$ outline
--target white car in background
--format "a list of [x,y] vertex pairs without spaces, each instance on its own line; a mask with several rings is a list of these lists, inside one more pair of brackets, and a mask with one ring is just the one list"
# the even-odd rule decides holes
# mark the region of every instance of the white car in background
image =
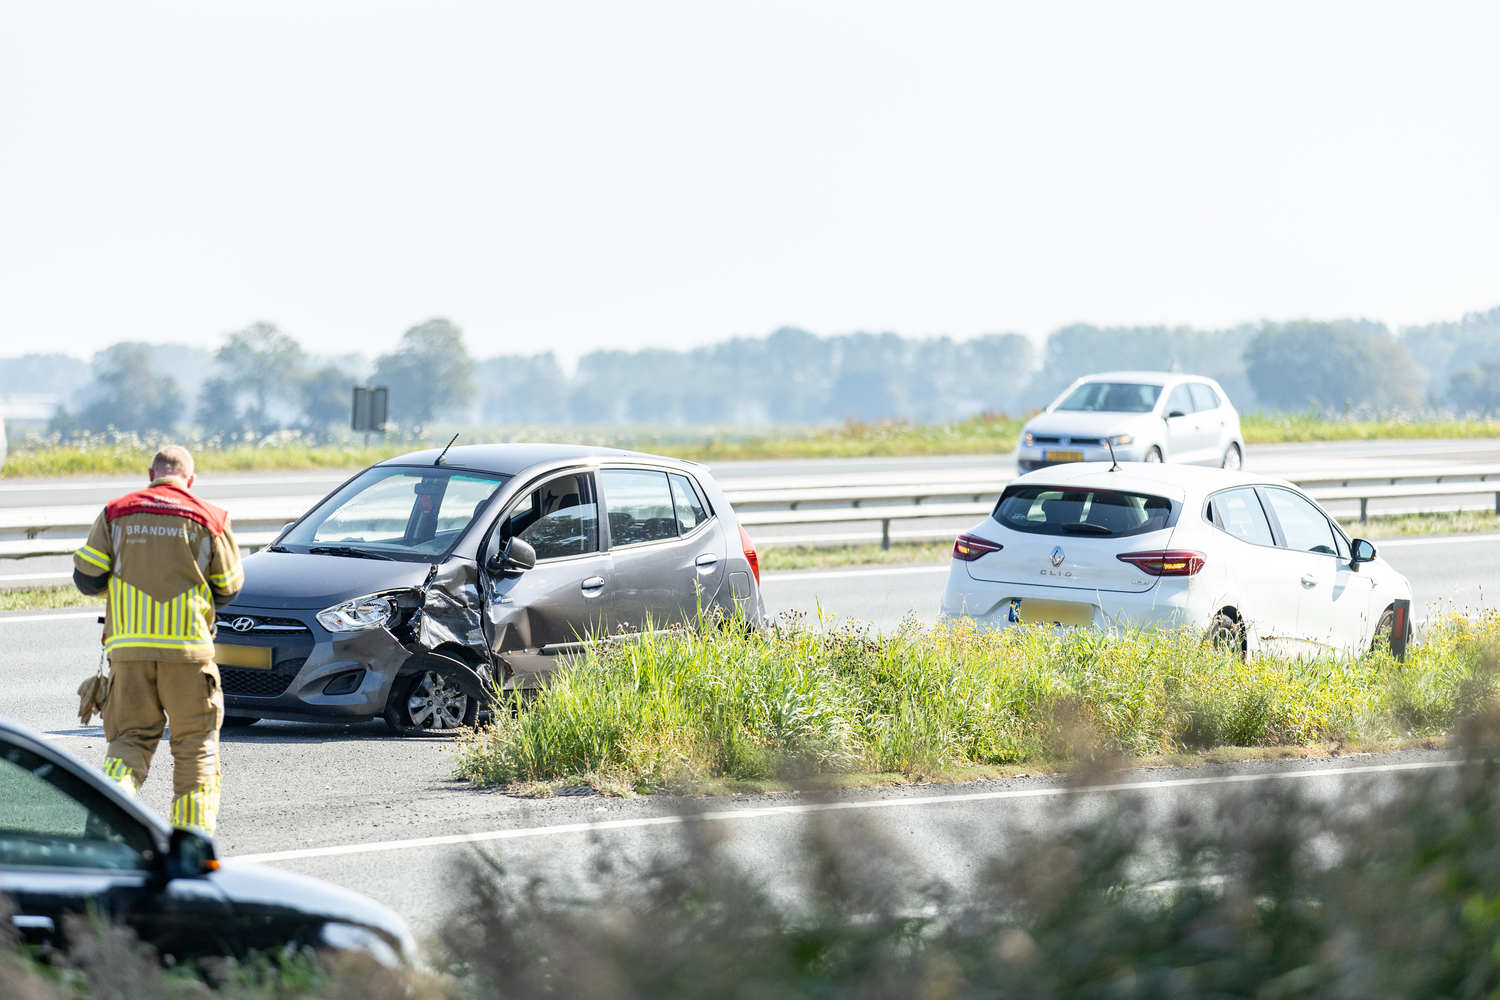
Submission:
[[1352,539],[1315,503],[1288,482],[1222,470],[1138,463],[1113,469],[1105,464],[1082,462],[1029,473],[1008,484],[989,519],[957,538],[941,610],[943,619],[967,618],[989,628],[1028,623],[1104,628],[1114,625],[1188,627],[1244,652],[1351,653],[1370,648],[1379,631],[1394,627],[1397,600],[1411,600],[1410,582],[1379,558],[1370,541]]
[[1238,470],[1243,464],[1244,446],[1238,413],[1217,381],[1199,376],[1161,372],[1111,372],[1089,375],[1072,383],[1055,401],[1023,426],[1016,451],[1017,471],[1024,473],[1058,464],[1105,461],[1195,464]]

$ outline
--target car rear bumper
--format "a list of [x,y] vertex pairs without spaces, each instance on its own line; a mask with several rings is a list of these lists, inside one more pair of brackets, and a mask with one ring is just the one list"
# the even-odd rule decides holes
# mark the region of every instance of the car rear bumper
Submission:
[[945,620],[969,619],[986,628],[1013,628],[1017,623],[1010,618],[1011,599],[1031,599],[1085,605],[1092,609],[1091,626],[1095,628],[1124,627],[1177,627],[1206,628],[1217,606],[1204,588],[1194,588],[1189,580],[1161,580],[1148,590],[1137,593],[979,581],[972,579],[962,563],[954,563],[945,587],[939,618]]

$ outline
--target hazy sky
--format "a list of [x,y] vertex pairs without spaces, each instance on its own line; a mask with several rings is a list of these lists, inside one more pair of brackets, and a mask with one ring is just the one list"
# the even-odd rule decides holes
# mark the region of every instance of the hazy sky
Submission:
[[119,338],[216,344],[221,333],[267,318],[319,351],[384,351],[409,325],[440,314],[462,325],[476,354],[695,344],[794,324],[824,334],[862,329],[963,336],[1010,329],[1038,335],[1066,322],[1221,325],[1266,318],[1365,316],[1399,326],[1500,305],[1500,88],[1493,73],[1500,4],[753,3],[93,4],[0,2],[0,356],[37,349],[86,354]]

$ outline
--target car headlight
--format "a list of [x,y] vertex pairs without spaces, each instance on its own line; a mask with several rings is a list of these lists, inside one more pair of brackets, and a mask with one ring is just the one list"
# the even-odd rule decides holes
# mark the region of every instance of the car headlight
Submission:
[[1034,435],[1028,431],[1023,434],[1023,444],[1029,447],[1034,445],[1035,442]]
[[384,626],[392,622],[398,613],[397,603],[389,596],[371,595],[338,604],[318,613],[315,618],[330,632],[346,632],[366,630]]
[[1123,446],[1133,444],[1133,437],[1129,434],[1120,434],[1109,438],[1110,443],[1116,446]]

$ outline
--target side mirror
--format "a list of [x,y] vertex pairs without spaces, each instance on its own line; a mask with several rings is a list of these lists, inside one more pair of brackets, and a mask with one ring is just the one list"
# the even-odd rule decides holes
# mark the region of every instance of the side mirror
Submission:
[[1376,557],[1376,548],[1370,541],[1363,539],[1353,539],[1351,547],[1350,566],[1355,569],[1360,563],[1373,561]]
[[[524,571],[534,568],[536,561],[536,554],[533,545],[518,537],[512,537],[505,544],[502,550],[491,555],[486,561],[485,569],[492,574],[498,574],[509,571]],[[492,542],[492,550],[499,542]]]
[[1172,410],[1167,415],[1168,419],[1186,416],[1185,411],[1179,410]]
[[200,834],[180,828],[172,830],[169,849],[165,861],[167,878],[201,878],[209,872],[218,870],[220,866],[213,842]]

